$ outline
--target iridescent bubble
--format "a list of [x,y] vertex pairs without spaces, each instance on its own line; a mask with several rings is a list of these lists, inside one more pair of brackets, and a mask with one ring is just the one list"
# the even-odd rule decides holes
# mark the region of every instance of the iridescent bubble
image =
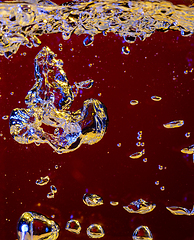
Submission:
[[103,204],[103,199],[99,196],[95,194],[91,194],[85,193],[87,194],[84,194],[83,198],[83,202],[88,206],[95,207],[95,206],[99,206]]
[[103,226],[101,226],[98,224],[94,224],[90,225],[87,229],[87,235],[91,238],[100,238],[104,237],[105,233],[102,227]]
[[151,232],[147,226],[140,226],[133,232],[132,239],[135,240],[153,240],[153,237]]
[[154,101],[161,101],[163,99],[161,97],[157,96],[153,96],[150,98]]
[[110,201],[110,203],[112,206],[116,206],[120,203],[118,202],[114,201]]
[[194,144],[186,148],[183,148],[181,151],[181,152],[187,154],[194,154]]
[[83,42],[84,46],[88,46],[92,44],[94,40],[94,36],[87,36],[84,40]]
[[130,52],[130,50],[128,46],[123,46],[122,49],[122,53],[125,53],[123,54],[128,55]]
[[81,229],[81,225],[80,225],[79,221],[72,219],[68,221],[65,228],[66,230],[77,234],[80,234]]
[[33,212],[27,212],[23,213],[18,222],[17,228],[18,240],[38,240],[42,239],[49,240],[55,240],[58,238],[59,234],[59,227],[56,222],[53,221],[43,215]]
[[131,100],[130,103],[132,105],[137,105],[139,103],[138,100]]
[[176,128],[180,127],[184,125],[184,120],[174,120],[176,121],[172,121],[168,123],[162,125],[166,128]]
[[170,206],[172,207],[166,207],[166,209],[172,213],[174,215],[185,215],[190,216],[194,215],[194,206],[193,209],[191,211],[185,208],[174,206]]
[[47,177],[40,177],[40,179],[36,180],[36,184],[40,186],[46,185],[49,181],[50,180],[49,176],[45,176]]
[[158,165],[158,169],[161,170],[163,170],[163,166],[162,165]]
[[141,157],[143,155],[142,151],[140,152],[136,152],[130,155],[129,157],[133,159],[137,159]]
[[2,118],[4,120],[6,120],[10,117],[8,115],[4,115]]
[[137,200],[132,202],[127,206],[123,206],[123,207],[127,212],[132,213],[145,214],[150,212],[153,211],[156,206],[157,205],[144,201],[146,200],[140,199]]
[[188,138],[190,137],[190,132],[186,132],[188,133],[185,133],[185,137]]
[[157,181],[156,180],[155,185],[159,185],[159,181]]

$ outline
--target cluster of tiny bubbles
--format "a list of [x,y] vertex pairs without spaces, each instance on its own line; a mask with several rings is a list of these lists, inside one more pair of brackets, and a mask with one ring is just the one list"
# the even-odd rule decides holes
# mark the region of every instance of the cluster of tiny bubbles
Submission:
[[14,95],[14,92],[11,92],[10,95]]
[[23,56],[26,56],[26,52],[24,52],[19,55]]
[[121,147],[121,143],[119,143],[118,142],[117,147]]
[[89,35],[89,36],[86,37],[83,41],[84,46],[88,46],[92,44],[94,40],[94,36]]
[[136,146],[141,147],[145,146],[145,143],[143,142],[138,142],[137,141]]
[[186,132],[188,133],[185,133],[185,137],[188,138],[190,137],[190,132]]
[[158,165],[158,169],[161,170],[163,170],[163,166],[162,165]]
[[162,191],[166,190],[165,189],[165,186],[161,186],[160,189]]
[[139,103],[138,100],[131,100],[130,103],[132,105],[137,105]]
[[80,225],[79,221],[72,219],[68,221],[65,228],[66,230],[73,233],[80,234],[81,229],[81,225]]
[[104,230],[101,225],[97,224],[91,224],[87,229],[87,233],[88,237],[93,238],[100,238],[104,237],[105,233]]
[[143,162],[147,162],[147,158],[145,158],[144,157]]
[[46,185],[50,180],[49,176],[44,176],[46,177],[40,177],[40,179],[36,180],[36,184],[40,186]]
[[159,181],[155,181],[155,185],[159,185]]
[[130,52],[130,50],[128,46],[123,46],[122,49],[122,53],[126,55],[128,55]]
[[163,99],[161,97],[157,96],[153,96],[150,98],[154,101],[161,101]]
[[10,117],[8,115],[4,115],[2,118],[4,120],[6,120]]

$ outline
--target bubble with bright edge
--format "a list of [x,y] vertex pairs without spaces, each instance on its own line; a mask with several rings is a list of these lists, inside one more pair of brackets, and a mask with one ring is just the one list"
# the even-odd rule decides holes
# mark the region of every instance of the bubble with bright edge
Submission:
[[129,157],[133,159],[137,159],[141,157],[143,155],[142,151],[140,152],[136,152],[130,155]]
[[87,194],[84,194],[83,198],[83,202],[88,206],[93,207],[103,205],[103,199],[99,196],[95,194],[91,194],[85,193]]
[[114,201],[110,201],[110,205],[115,206],[116,206],[120,203],[115,201]]
[[180,127],[184,125],[184,120],[174,120],[176,121],[172,121],[168,123],[162,125],[166,128],[176,128]]
[[44,176],[46,177],[40,177],[40,179],[36,180],[36,184],[40,186],[46,185],[50,180],[49,176]]
[[144,201],[146,200],[140,199],[137,200],[132,202],[127,206],[123,206],[123,207],[127,212],[132,213],[145,214],[150,212],[153,211],[156,206],[157,205]]
[[101,225],[97,224],[94,224],[90,225],[87,229],[87,235],[91,238],[100,238],[104,237],[105,233],[104,230]]
[[170,207],[166,207],[166,209],[172,213],[174,215],[183,215],[192,216],[194,215],[194,205],[192,210],[190,210],[186,208],[176,206],[172,206]]
[[79,221],[72,219],[68,221],[65,228],[66,230],[73,233],[80,234],[81,229],[81,225],[80,225]]
[[138,100],[131,100],[130,103],[132,105],[137,105],[139,103]]
[[180,151],[185,154],[194,154],[194,144],[186,148],[184,148]]
[[161,101],[163,99],[161,97],[157,96],[153,96],[150,98],[154,101]]
[[147,226],[138,226],[140,227],[136,228],[134,232],[133,231],[132,239],[135,240],[153,240],[153,238],[152,234],[150,230]]
[[128,55],[130,52],[130,50],[128,46],[123,46],[122,49],[122,53],[125,53],[123,54]]
[[188,138],[190,137],[190,132],[186,132],[188,133],[185,133],[185,137]]

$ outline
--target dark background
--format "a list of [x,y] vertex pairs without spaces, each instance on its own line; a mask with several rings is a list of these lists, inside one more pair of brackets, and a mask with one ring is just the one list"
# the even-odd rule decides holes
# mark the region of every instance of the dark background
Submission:
[[[55,215],[53,219],[59,224],[61,229],[59,239],[88,239],[86,232],[87,227],[93,223],[101,224],[105,231],[105,239],[123,240],[130,239],[135,228],[141,225],[149,226],[155,240],[194,240],[194,216],[175,216],[165,209],[166,206],[181,206],[192,210],[194,202],[194,188],[193,184],[194,170],[193,156],[180,153],[181,149],[193,144],[194,128],[194,116],[193,112],[194,96],[194,69],[194,36],[188,37],[182,37],[180,33],[171,31],[166,33],[157,32],[143,42],[138,40],[133,44],[129,44],[130,54],[126,55],[121,53],[122,46],[126,45],[120,37],[109,33],[106,37],[101,34],[97,35],[92,46],[85,47],[82,42],[87,35],[77,36],[73,35],[70,40],[64,41],[59,33],[40,37],[42,43],[41,47],[30,49],[22,46],[12,59],[0,58],[1,109],[0,124],[1,141],[0,170],[0,207],[0,239],[13,240],[18,239],[16,230],[17,222],[22,213],[26,211],[35,211],[45,215],[50,218]],[[109,124],[106,134],[100,142],[92,146],[83,145],[77,150],[71,153],[58,155],[46,144],[40,146],[19,144],[13,140],[9,132],[9,120],[2,120],[3,115],[9,115],[14,108],[26,107],[24,99],[28,91],[34,84],[34,58],[43,46],[49,46],[64,63],[64,69],[71,84],[89,79],[94,79],[94,86],[77,97],[72,106],[71,111],[82,107],[83,101],[89,98],[98,99],[104,103],[108,110]],[[130,214],[123,209],[124,206],[140,198],[155,203],[157,207],[153,212],[145,215]],[[143,149],[136,146],[137,134],[142,129],[146,153],[147,163],[143,163],[143,157],[136,160],[130,159],[129,155]],[[85,205],[82,200],[83,195],[87,192],[101,195],[104,201],[104,205],[92,208]],[[71,215],[81,223],[82,229],[80,234],[76,235],[65,230],[66,223]],[[183,127],[174,129],[164,129],[163,124],[178,119],[186,121]],[[36,180],[47,175],[51,178],[47,186],[39,186],[35,184]],[[46,197],[52,183],[59,189],[53,200]],[[154,94],[162,97],[161,102],[155,102],[150,99]],[[140,103],[134,107],[130,105],[131,99],[137,99]],[[110,201],[118,201],[119,205],[115,207],[110,205]],[[191,138],[185,138],[185,132],[191,132]],[[167,167],[159,171],[158,165]],[[155,186],[155,181],[160,181],[159,186]],[[165,190],[161,191],[160,186],[165,186]],[[58,50],[61,42],[63,50]],[[187,4],[192,3],[183,1],[180,3]],[[121,142],[121,147],[116,146]],[[54,169],[57,164],[59,169]],[[183,72],[188,70],[187,75]]]

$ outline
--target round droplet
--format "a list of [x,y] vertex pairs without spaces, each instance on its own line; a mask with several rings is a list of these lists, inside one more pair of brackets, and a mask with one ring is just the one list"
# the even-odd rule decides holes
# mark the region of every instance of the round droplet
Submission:
[[58,169],[58,165],[55,165],[55,169]]
[[165,190],[165,186],[163,186],[159,188],[161,189],[159,190],[164,191]]
[[190,137],[190,132],[186,132],[188,133],[185,133],[185,137],[188,138]]
[[118,142],[117,147],[121,147],[121,143],[119,143]]
[[10,117],[8,115],[4,115],[2,118],[4,120],[6,120]]
[[80,234],[81,229],[81,225],[80,225],[79,221],[72,219],[68,221],[65,228],[67,231],[72,232],[78,234]]
[[100,238],[104,237],[105,233],[102,227],[98,224],[94,224],[90,225],[87,229],[87,235],[91,238]]
[[128,55],[130,52],[130,50],[128,46],[123,46],[122,49],[122,53],[125,53],[123,54]]
[[161,170],[163,170],[163,166],[162,165],[158,165],[158,169]]
[[139,103],[138,100],[131,100],[130,103],[132,105],[137,105]]
[[156,180],[155,185],[159,185],[159,181],[157,181]]
[[157,96],[153,96],[150,98],[154,101],[161,101],[163,99],[161,97]]
[[144,157],[143,162],[147,162],[147,158],[145,158]]
[[153,240],[153,237],[151,232],[147,226],[140,226],[137,228],[136,229],[133,234],[132,237],[133,240]]

